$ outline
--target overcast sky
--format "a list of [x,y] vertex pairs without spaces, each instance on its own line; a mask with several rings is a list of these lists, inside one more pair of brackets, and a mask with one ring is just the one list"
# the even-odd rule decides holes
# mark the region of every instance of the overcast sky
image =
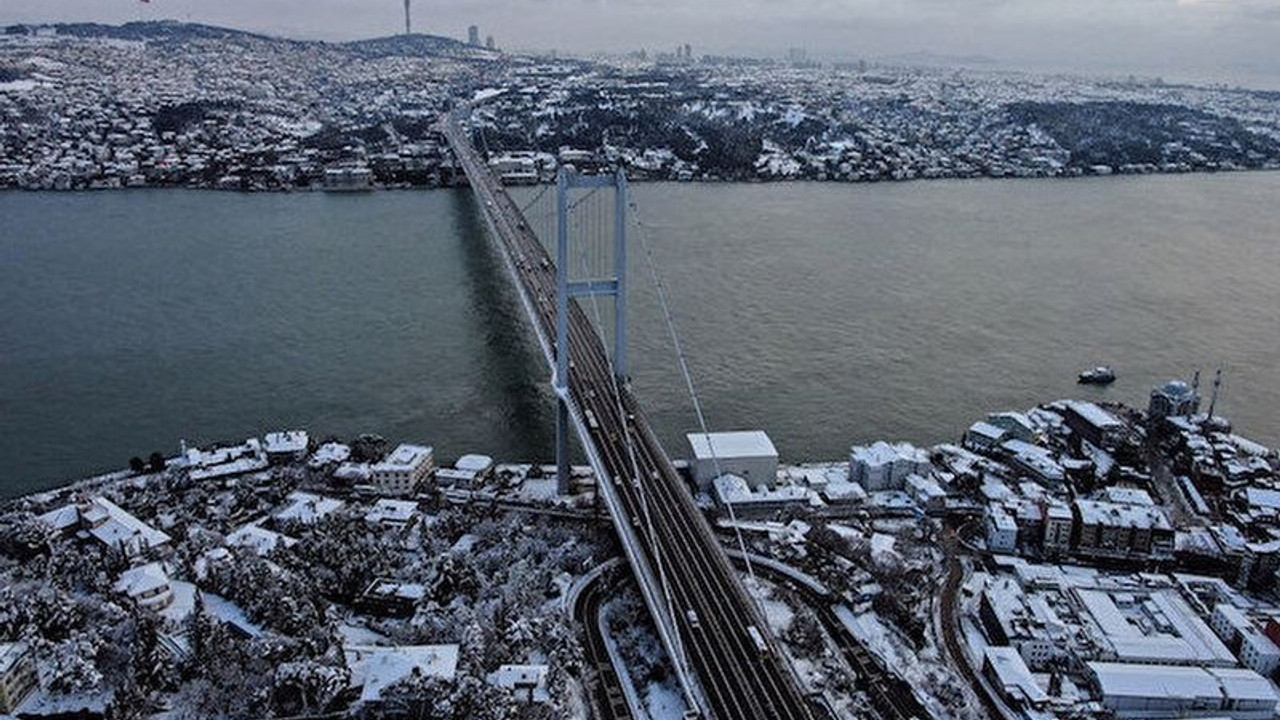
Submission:
[[[872,58],[924,51],[942,55],[986,55],[1010,66],[1156,74],[1246,82],[1252,77],[1280,77],[1280,0],[413,0],[414,30],[461,37],[473,22],[505,48],[558,49],[579,52],[634,49],[665,50],[688,41],[696,52],[782,55],[790,47],[805,47],[812,55]],[[126,22],[131,20],[173,18],[309,38],[350,39],[396,33],[403,25],[403,0],[150,0],[0,0],[0,23],[58,21]]]

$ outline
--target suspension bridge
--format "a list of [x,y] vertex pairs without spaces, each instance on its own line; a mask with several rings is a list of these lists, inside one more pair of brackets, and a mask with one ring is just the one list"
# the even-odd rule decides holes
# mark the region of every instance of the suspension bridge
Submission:
[[[568,433],[575,432],[597,476],[597,490],[607,509],[676,674],[692,716],[726,720],[811,720],[817,713],[803,695],[788,662],[780,655],[759,606],[752,600],[653,431],[632,391],[627,374],[627,209],[633,210],[623,172],[583,176],[567,168],[559,172],[555,197],[556,258],[552,259],[525,215],[481,158],[466,127],[470,109],[465,105],[444,116],[439,124],[481,207],[493,241],[511,277],[550,368],[557,406],[557,460],[562,488],[568,480]],[[663,311],[704,432],[706,428],[669,313]],[[612,355],[606,348],[600,298],[612,298]],[[667,295],[645,246],[645,257],[665,310]],[[573,190],[589,191],[572,203]],[[590,198],[594,206],[580,206]]]

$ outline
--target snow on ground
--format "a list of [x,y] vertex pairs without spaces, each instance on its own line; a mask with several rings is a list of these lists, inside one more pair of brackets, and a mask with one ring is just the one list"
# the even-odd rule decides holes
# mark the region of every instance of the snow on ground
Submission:
[[744,581],[744,585],[748,592],[757,603],[765,616],[770,628],[775,635],[782,634],[790,628],[794,618],[794,612],[784,603],[774,598],[774,591],[772,586],[757,578],[747,577]]
[[484,88],[486,89],[477,90],[474,95],[472,101],[474,103],[481,103],[493,98],[500,96],[507,92],[507,88]]
[[338,628],[345,645],[393,645],[392,641],[388,637],[370,629],[345,623],[341,623]]
[[558,496],[557,480],[554,476],[549,478],[526,478],[514,494],[516,500],[523,502],[550,502]]
[[170,581],[170,586],[173,596],[173,602],[161,611],[159,615],[172,622],[181,622],[189,616],[194,608],[195,586],[190,583],[181,581]]
[[248,635],[256,638],[264,634],[264,630],[258,625],[252,622],[241,608],[229,600],[215,594],[201,591],[201,596],[206,612],[224,622],[235,626]]
[[647,686],[643,692],[645,705],[652,720],[680,720],[687,707],[680,695],[673,685],[666,683],[654,683]]
[[[673,674],[667,672],[665,681],[654,681],[637,687],[636,679],[637,671],[668,665],[668,659],[658,639],[646,626],[630,626],[616,638],[607,631],[604,638],[611,655],[616,655],[614,664],[621,667],[620,680],[624,686],[624,694],[635,697],[643,706],[652,720],[681,720],[684,712],[688,709],[677,686],[677,681]],[[609,618],[619,611],[619,602],[616,598],[605,602],[600,611],[601,625],[607,628],[614,627]],[[625,658],[631,658],[641,666],[638,668],[627,665]]]
[[934,662],[922,663],[916,653],[874,613],[855,614],[845,606],[836,607],[836,613],[841,621],[867,649],[878,657],[884,666],[890,668],[911,685],[916,696],[934,718],[958,718],[955,710],[944,705],[934,694],[937,688],[951,680],[950,670]]
[[13,81],[0,83],[0,93],[8,92],[19,93],[28,92],[47,84],[32,80],[17,80]]

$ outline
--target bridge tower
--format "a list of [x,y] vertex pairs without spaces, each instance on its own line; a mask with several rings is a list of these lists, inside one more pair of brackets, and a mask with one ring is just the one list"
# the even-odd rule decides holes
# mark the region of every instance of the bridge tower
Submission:
[[[574,297],[612,297],[614,301],[614,326],[613,371],[621,384],[627,375],[626,263],[626,215],[627,179],[621,167],[611,175],[583,175],[571,168],[562,167],[557,173],[557,224],[556,363],[554,387],[557,396],[556,447],[558,488],[561,495],[569,492],[570,468],[568,446],[571,429],[569,418],[569,375],[571,371],[569,347],[569,302]],[[569,228],[570,196],[573,189],[599,189],[614,188],[614,264],[612,277],[570,279]]]

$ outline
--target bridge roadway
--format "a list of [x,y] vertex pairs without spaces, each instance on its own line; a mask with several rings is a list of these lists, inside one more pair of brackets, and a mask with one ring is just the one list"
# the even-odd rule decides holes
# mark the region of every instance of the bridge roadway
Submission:
[[[597,482],[614,482],[624,518],[609,507],[620,532],[634,531],[651,567],[664,579],[679,637],[712,716],[720,720],[811,720],[816,716],[797,686],[794,676],[771,646],[774,642],[755,603],[750,599],[690,493],[657,440],[627,384],[615,381],[605,348],[578,301],[570,301],[570,395],[574,408],[595,418],[587,424],[588,438],[608,474]],[[440,127],[498,236],[498,241],[514,266],[543,346],[556,335],[556,269],[551,259],[514,202],[480,158],[456,112],[446,117]],[[760,653],[747,628],[754,626],[764,635],[771,649]],[[688,609],[697,614],[696,624],[687,615]]]

